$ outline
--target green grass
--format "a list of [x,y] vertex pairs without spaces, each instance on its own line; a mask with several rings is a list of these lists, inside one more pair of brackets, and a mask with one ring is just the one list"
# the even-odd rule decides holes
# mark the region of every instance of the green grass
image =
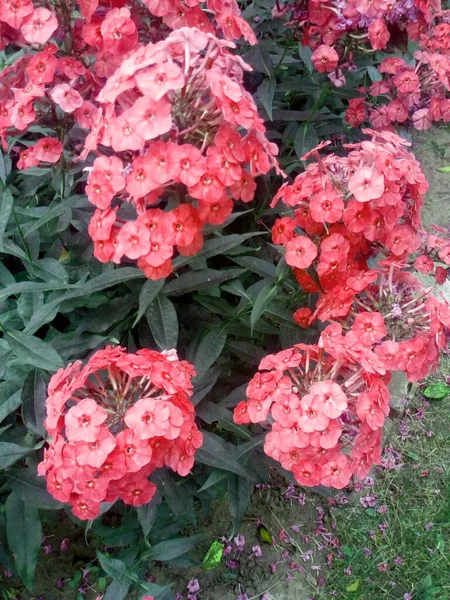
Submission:
[[[331,509],[336,526],[334,532],[339,539],[341,555],[334,560],[333,566],[322,573],[327,582],[316,597],[321,600],[332,597],[342,600],[385,600],[409,598],[408,593],[416,600],[450,600],[450,396],[440,400],[433,400],[428,407],[423,408],[423,394],[419,391],[410,403],[405,422],[409,428],[409,438],[403,441],[397,430],[392,436],[390,442],[395,451],[401,452],[400,469],[377,469],[374,486],[363,491],[358,496],[376,495],[375,508],[364,508],[356,497],[349,505]],[[450,375],[450,360],[444,359],[439,373],[428,383],[445,382],[445,375]],[[387,513],[378,512],[379,506],[388,506]],[[384,532],[379,529],[388,525]],[[423,410],[423,418],[418,418]]]

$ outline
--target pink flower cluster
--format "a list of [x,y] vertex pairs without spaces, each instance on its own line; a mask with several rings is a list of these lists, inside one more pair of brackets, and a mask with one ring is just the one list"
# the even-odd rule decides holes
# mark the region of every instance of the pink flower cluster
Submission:
[[[342,307],[352,302],[352,297],[377,277],[368,267],[367,260],[380,253],[388,262],[401,263],[420,246],[420,208],[428,185],[417,161],[404,147],[409,143],[392,133],[362,130],[373,139],[346,146],[350,151],[347,156],[339,157],[333,154],[322,157],[316,149],[309,153],[317,158],[309,164],[304,172],[297,176],[293,184],[284,184],[273,199],[272,207],[282,200],[285,206],[292,209],[292,215],[277,219],[272,230],[273,243],[286,246],[286,263],[296,269],[299,282],[303,279],[310,283],[305,270],[315,266],[319,287],[324,292],[318,305],[318,315],[324,320],[341,315]],[[310,286],[306,291],[317,291]]]
[[348,485],[353,474],[363,477],[368,473],[372,464],[381,461],[381,427],[389,410],[389,393],[382,375],[366,373],[362,368],[335,358],[324,351],[323,335],[318,346],[299,344],[290,349],[266,357],[261,361],[258,372],[249,383],[247,390],[248,401],[237,404],[234,413],[236,423],[264,423],[270,416],[271,428],[265,439],[265,452],[292,473],[300,485],[309,486],[321,485],[341,489]]
[[366,99],[359,98],[350,100],[346,116],[347,123],[357,128],[367,118],[367,111],[372,125],[375,129],[388,129],[395,125],[412,124],[417,130],[428,130],[434,122],[450,122],[450,57],[437,52],[420,51],[415,52],[416,65],[409,65],[402,58],[394,57],[383,60],[378,69],[383,76],[382,80],[373,83],[369,88]]
[[[94,162],[86,190],[89,199],[97,208],[89,229],[95,248],[94,253],[99,260],[119,263],[123,256],[135,260],[148,278],[157,279],[171,274],[174,250],[188,256],[196,253],[203,245],[202,229],[205,223],[222,224],[233,210],[233,200],[247,202],[253,199],[256,186],[254,178],[269,171],[275,164],[276,146],[268,142],[264,134],[265,130],[252,98],[242,85],[243,70],[248,67],[228,50],[230,44],[194,29],[182,29],[172,33],[164,41],[141,47],[129,56],[108,80],[98,96],[101,107],[96,114],[92,131],[87,138],[84,152],[97,151],[100,155]],[[122,219],[120,208],[128,204],[134,205],[137,215],[135,219]],[[102,154],[102,148],[109,148],[109,154]]]
[[441,285],[447,281],[450,263],[450,235],[448,229],[435,225],[432,228],[435,233],[429,234],[423,242],[414,263],[414,267],[419,272],[426,275],[434,275],[437,284]]
[[99,514],[101,502],[113,502],[120,498],[127,504],[139,506],[150,501],[156,490],[155,485],[147,479],[153,471],[165,465],[185,477],[193,466],[195,451],[202,445],[202,436],[195,423],[195,411],[189,399],[192,388],[191,379],[195,372],[190,364],[177,358],[175,351],[159,352],[143,349],[132,355],[118,346],[108,347],[93,354],[85,366],[78,361],[59,371],[52,377],[48,387],[46,427],[51,440],[38,469],[39,475],[46,477],[48,491],[58,500],[71,505],[73,513],[81,519],[91,519]]
[[332,46],[343,39],[347,48],[351,50],[366,41],[373,50],[383,50],[397,30],[405,31],[411,39],[418,39],[422,33],[430,28],[434,18],[441,10],[441,0],[402,0],[395,2],[389,2],[385,0],[347,0],[343,1],[331,0],[309,0],[305,2],[295,2],[282,5],[277,1],[277,6],[273,12],[274,17],[289,14],[289,22],[304,45],[308,45],[315,49],[321,44]]
[[381,272],[378,281],[356,296],[344,319],[336,319],[322,331],[318,344],[309,346],[302,344],[263,359],[256,374],[247,387],[247,399],[236,406],[234,416],[236,423],[272,423],[265,441],[265,452],[293,474],[299,484],[309,486],[323,485],[340,489],[349,485],[351,476],[365,477],[373,464],[380,464],[382,429],[390,410],[388,385],[393,371],[403,371],[409,381],[417,382],[437,367],[439,352],[446,344],[444,329],[450,327],[450,307],[429,294],[411,274],[398,272],[392,265],[387,273]]
[[[276,163],[277,148],[264,135],[265,129],[252,98],[243,85],[243,72],[251,68],[230,51],[235,44],[215,36],[214,23],[227,38],[246,36],[249,41],[255,42],[251,29],[241,17],[235,0],[208,0],[206,13],[198,1],[147,0],[143,6],[120,0],[111,9],[108,2],[80,2],[81,18],[74,18],[61,9],[56,15],[43,8],[34,9],[30,0],[2,0],[0,15],[16,33],[13,42],[24,47],[26,52],[0,73],[0,133],[4,146],[19,132],[30,134],[30,128],[40,124],[48,129],[48,135],[37,140],[34,133],[14,149],[18,156],[17,168],[48,167],[59,162],[69,169],[78,160],[88,161],[86,195],[97,209],[88,230],[94,242],[94,254],[102,262],[136,260],[148,278],[159,279],[171,274],[173,252],[193,256],[203,245],[202,231],[205,224],[222,224],[233,210],[234,202],[251,202],[256,188],[255,177],[268,172]],[[31,16],[37,33],[31,40],[22,38],[19,29],[27,28]],[[61,28],[67,35],[62,43]]]
[[423,235],[419,211],[427,185],[417,160],[404,148],[409,144],[393,133],[362,130],[372,139],[348,146],[348,156],[321,155],[325,142],[302,158],[315,158],[292,184],[283,185],[274,198],[272,206],[283,200],[283,214],[293,212],[276,220],[272,232],[274,243],[285,247],[285,257],[301,287],[309,293],[318,295],[314,311],[306,307],[297,310],[293,317],[301,327],[309,327],[316,318],[328,324],[322,332],[317,345],[299,345],[261,360],[259,371],[247,387],[247,400],[238,404],[233,415],[238,423],[270,423],[270,430],[266,437],[265,452],[293,474],[301,485],[323,485],[338,488],[347,486],[352,476],[363,477],[380,461],[382,428],[390,409],[388,385],[393,371],[403,371],[409,381],[418,381],[436,369],[440,350],[446,345],[445,329],[450,326],[450,309],[425,290],[418,280],[405,270],[420,246]]

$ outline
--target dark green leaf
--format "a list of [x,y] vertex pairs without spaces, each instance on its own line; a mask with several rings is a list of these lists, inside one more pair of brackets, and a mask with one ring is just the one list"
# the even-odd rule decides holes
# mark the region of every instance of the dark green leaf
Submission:
[[27,455],[36,448],[32,448],[13,443],[0,441],[0,469],[5,469],[11,466],[20,459]]
[[142,287],[139,297],[139,309],[133,327],[137,324],[154,300],[159,293],[163,286],[166,280],[162,279],[155,281],[151,280],[147,280]]
[[25,424],[29,430],[43,438],[45,435],[44,421],[46,414],[46,407],[45,403],[47,394],[46,391],[46,384],[40,376],[37,370],[33,369],[29,374],[25,381],[24,385],[21,391],[22,409],[22,417]]
[[185,490],[175,484],[174,480],[167,469],[160,469],[155,473],[155,477],[159,482],[158,486],[161,492],[170,508],[180,521],[194,525],[196,524],[196,519],[192,495]]
[[258,365],[262,359],[267,354],[264,350],[253,344],[248,342],[241,342],[234,340],[228,340],[226,345],[237,357],[244,361],[249,363]]
[[271,279],[275,279],[275,275],[276,267],[271,263],[267,261],[257,258],[253,257],[233,257],[233,261],[239,265],[257,274]]
[[[244,234],[234,234],[223,236],[217,236],[205,242],[203,247],[195,256],[195,258],[203,257],[207,259],[220,254],[224,254],[233,248],[241,244],[248,239],[257,236],[262,236],[261,232],[252,232]],[[192,259],[192,257],[187,257],[179,256],[173,262],[175,270],[189,263]]]
[[261,73],[266,74],[269,78],[272,74],[273,68],[273,63],[271,57],[267,48],[261,43],[259,43],[251,48],[251,50],[244,55],[244,59],[255,69]]
[[10,486],[24,502],[28,505],[43,509],[57,509],[63,507],[62,503],[55,500],[49,493],[46,488],[45,478],[38,476],[34,469],[29,468],[25,469],[9,469],[6,473]]
[[207,269],[191,272],[186,273],[166,284],[163,290],[165,294],[176,296],[186,294],[204,288],[216,286],[230,279],[234,279],[243,273],[242,269],[232,269],[219,270]]
[[201,463],[246,477],[250,479],[254,479],[255,475],[253,471],[243,466],[235,459],[233,455],[237,448],[225,441],[221,438],[209,432],[203,431],[203,444],[196,454],[196,460]]
[[0,250],[4,249],[3,248],[3,239],[4,235],[12,210],[14,202],[12,194],[9,190],[5,189],[2,193],[2,199],[0,207]]
[[[3,397],[3,393],[1,393],[0,398],[0,422],[10,414],[17,410],[21,404],[21,390],[17,390],[7,397]],[[6,391],[4,387],[5,384],[9,384],[11,382],[5,382],[0,385],[1,392]]]
[[197,349],[194,360],[194,365],[196,373],[196,379],[200,380],[221,354],[227,339],[227,334],[224,326],[220,325],[207,333],[202,339]]
[[203,534],[198,534],[186,538],[182,538],[164,541],[152,547],[148,553],[146,553],[145,558],[149,560],[168,561],[183,555],[188,552],[193,548],[197,546],[200,540],[203,539]]
[[112,269],[96,277],[81,285],[84,293],[86,295],[103,290],[123,282],[144,277],[142,270],[134,267],[121,267],[116,269]]
[[97,550],[97,555],[100,565],[107,575],[109,575],[114,581],[125,585],[131,582],[137,582],[137,577],[131,572],[124,561],[110,557]]
[[276,86],[276,80],[273,78],[267,78],[262,82],[257,91],[258,97],[262,105],[266,111],[269,118],[272,122],[272,114],[273,102]]
[[316,146],[318,145],[319,141],[317,134],[315,130],[314,126],[309,123],[304,123],[300,125],[300,126],[295,137],[294,142],[294,148],[297,155],[300,158]]
[[49,344],[34,336],[10,329],[6,333],[6,339],[12,352],[28,364],[45,370],[53,372],[64,366],[64,362],[57,352]]
[[253,330],[256,323],[262,315],[269,304],[277,292],[277,286],[270,284],[263,288],[258,294],[253,305],[250,317],[251,330],[251,334],[253,334]]
[[178,322],[176,310],[172,302],[164,294],[158,294],[146,311],[146,318],[154,339],[160,350],[171,349],[176,347],[178,338]]
[[235,533],[240,525],[242,520],[246,513],[250,504],[250,500],[253,488],[252,484],[247,478],[240,477],[235,474],[230,474],[228,480],[228,500],[230,511],[233,521],[233,532]]
[[37,561],[41,545],[42,530],[38,510],[34,507],[26,503],[13,491],[8,498],[6,504],[7,536],[9,548],[14,555],[15,563],[18,572],[21,577],[23,582],[28,589],[32,587]]
[[137,507],[136,510],[138,517],[140,523],[145,537],[149,535],[155,521],[158,509],[161,502],[161,495],[158,491],[152,499],[151,501],[144,505]]

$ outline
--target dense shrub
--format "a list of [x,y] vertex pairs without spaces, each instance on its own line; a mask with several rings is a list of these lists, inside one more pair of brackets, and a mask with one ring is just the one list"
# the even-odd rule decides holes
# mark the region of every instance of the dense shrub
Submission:
[[[299,2],[270,6],[259,0],[240,8],[235,0],[41,2],[0,0],[0,24],[3,68],[0,74],[0,127],[2,140],[0,228],[1,377],[0,390],[0,464],[6,533],[0,551],[6,567],[32,589],[42,530],[38,511],[72,508],[71,518],[118,555],[98,553],[100,568],[112,578],[107,597],[172,598],[171,591],[144,578],[151,560],[190,562],[185,555],[198,544],[198,535],[180,536],[196,529],[198,512],[227,497],[234,535],[249,506],[254,483],[266,482],[273,468],[305,487],[348,488],[380,461],[384,426],[390,413],[390,380],[396,370],[415,383],[436,369],[450,321],[449,306],[416,277],[416,271],[444,284],[450,262],[448,231],[438,226],[430,235],[423,230],[420,213],[428,185],[400,125],[426,129],[433,122],[448,121],[448,14],[435,3],[335,3]],[[394,42],[404,46],[403,58],[391,54]],[[373,129],[359,128],[369,120]]]

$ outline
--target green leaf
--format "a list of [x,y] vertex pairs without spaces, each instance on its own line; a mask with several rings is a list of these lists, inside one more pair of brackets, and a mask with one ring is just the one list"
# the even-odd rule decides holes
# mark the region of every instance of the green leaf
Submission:
[[271,121],[273,120],[272,115],[273,102],[276,86],[276,80],[272,77],[264,80],[258,88],[257,93],[258,97],[268,116]]
[[258,533],[260,538],[262,542],[272,545],[273,541],[270,532],[264,526],[260,526],[258,529]]
[[148,308],[146,312],[146,318],[154,339],[160,350],[171,349],[176,347],[178,338],[178,323],[177,314],[174,305],[166,296],[161,293],[154,300]]
[[121,267],[116,269],[112,269],[80,285],[82,287],[83,295],[86,295],[106,289],[113,286],[133,279],[144,278],[144,275],[141,269],[130,267]]
[[33,582],[38,556],[41,545],[42,530],[38,510],[34,507],[26,503],[13,491],[6,501],[7,538],[9,547],[14,556],[15,565],[20,576],[27,589],[31,589]]
[[200,380],[221,354],[227,339],[226,326],[220,325],[207,333],[202,339],[197,349],[194,360],[194,366],[196,373],[196,379]]
[[262,315],[269,304],[276,294],[278,289],[276,285],[271,284],[264,287],[258,294],[253,305],[250,317],[251,333],[253,335],[253,330],[256,323]]
[[439,172],[446,173],[450,173],[450,166],[444,166],[446,167],[442,167],[435,169]]
[[[241,244],[248,239],[257,236],[261,236],[262,232],[251,232],[244,234],[234,234],[223,236],[217,236],[205,242],[202,248],[195,256],[195,258],[210,258],[220,254],[224,254],[230,250]],[[174,270],[175,270],[189,263],[193,257],[187,256],[189,257],[178,256],[173,262]]]
[[14,492],[27,504],[37,508],[54,510],[62,507],[63,504],[54,499],[49,493],[46,488],[45,478],[38,476],[35,470],[30,468],[24,469],[10,469],[5,473],[8,479],[10,485]]
[[67,283],[69,279],[68,273],[62,264],[53,258],[44,258],[34,263],[33,267],[37,275],[46,282],[60,284]]
[[312,51],[310,47],[309,46],[305,46],[301,43],[299,43],[299,55],[302,61],[305,65],[310,73],[314,72],[313,71],[313,67],[311,58],[312,56]]
[[161,495],[158,491],[149,503],[138,507],[137,506],[136,510],[138,517],[140,523],[145,537],[148,536],[155,522],[157,514],[158,509],[161,502]]
[[430,399],[434,399],[438,400],[443,399],[449,395],[450,391],[450,387],[443,383],[436,383],[425,388],[424,392],[424,396]]
[[300,125],[294,140],[294,148],[297,155],[300,158],[308,152],[313,148],[318,145],[319,141],[315,128],[311,124],[306,122]]
[[220,541],[214,541],[211,545],[204,557],[201,565],[203,569],[208,570],[212,570],[218,567],[221,561],[225,544]]
[[165,294],[174,296],[181,295],[205,288],[216,286],[230,279],[234,279],[238,277],[243,273],[242,269],[233,268],[221,270],[206,269],[199,271],[188,272],[166,284],[163,289]]
[[[21,391],[17,390],[17,386],[11,387],[11,382],[3,382],[0,386],[0,422],[10,414],[17,410],[21,404]],[[14,393],[9,394],[8,390],[15,389]],[[8,392],[5,394],[4,398],[4,392]]]
[[20,459],[27,455],[41,445],[34,447],[28,447],[13,443],[7,442],[0,442],[0,469],[5,469],[11,466]]
[[169,561],[185,554],[198,545],[199,541],[204,538],[203,534],[198,534],[189,537],[169,540],[161,542],[152,547],[149,552],[145,554],[145,558],[149,560],[165,561]]
[[237,357],[246,362],[253,364],[259,365],[260,361],[265,357],[266,353],[263,349],[251,343],[247,342],[241,342],[233,340],[228,340],[226,345]]
[[257,274],[271,279],[275,279],[276,267],[271,263],[267,261],[257,258],[253,257],[233,257],[232,260],[239,265]]
[[97,551],[97,555],[100,565],[107,575],[108,575],[115,581],[121,584],[127,585],[131,582],[137,582],[137,576],[130,572],[125,562],[105,555],[98,550]]
[[3,250],[3,239],[5,231],[9,221],[13,206],[14,202],[13,197],[10,191],[6,189],[2,193],[2,199],[0,207],[0,251]]
[[206,431],[202,431],[203,437],[203,444],[196,454],[196,461],[201,463],[246,477],[253,480],[258,478],[253,471],[242,465],[233,456],[237,448],[216,435]]
[[28,364],[48,371],[53,372],[64,366],[64,362],[57,352],[49,344],[34,336],[10,329],[6,333],[6,339],[12,352]]
[[243,518],[248,510],[253,489],[253,485],[247,478],[240,477],[235,474],[230,474],[228,480],[228,500],[230,511],[233,521],[233,535],[238,529]]
[[157,281],[147,280],[142,287],[139,297],[139,309],[133,327],[137,324],[154,300],[159,293],[163,286],[166,280],[162,279]]
[[186,492],[186,490],[181,491],[181,487],[177,485],[167,469],[160,469],[155,473],[155,477],[160,481],[158,486],[161,492],[170,508],[180,521],[185,523],[189,523],[195,526],[196,522],[196,519],[192,495]]
[[22,411],[22,417],[25,424],[30,431],[44,438],[46,433],[44,426],[44,421],[46,414],[46,399],[47,395],[46,388],[46,384],[39,374],[37,370],[33,369],[26,378],[24,385],[21,391]]
[[420,461],[420,456],[417,454],[413,452],[408,451],[407,453],[406,451],[406,455],[410,458],[415,461]]
[[245,54],[243,58],[254,68],[261,73],[265,73],[269,77],[271,77],[273,69],[273,63],[267,47],[262,44],[264,43],[259,43],[251,48],[251,50]]
[[346,589],[347,592],[355,592],[358,590],[360,583],[360,579],[356,580],[352,583],[347,586]]

